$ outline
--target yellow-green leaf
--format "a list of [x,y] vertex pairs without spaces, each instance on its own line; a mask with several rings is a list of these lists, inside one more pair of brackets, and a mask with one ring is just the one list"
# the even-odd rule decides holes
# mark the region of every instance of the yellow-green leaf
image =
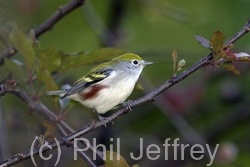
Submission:
[[9,36],[9,38],[12,44],[18,51],[22,55],[25,60],[26,65],[27,69],[32,70],[33,67],[35,62],[35,52],[32,46],[32,44],[28,37],[21,31],[15,23],[11,24],[13,25],[12,30]]
[[230,61],[231,58],[227,56],[226,55],[224,51],[222,50],[220,51],[219,51],[215,53],[214,52],[215,59],[214,57],[215,61],[218,61],[222,58],[226,60]]
[[218,31],[217,31],[211,36],[210,41],[210,45],[212,49],[214,52],[218,52],[222,50],[224,48],[224,44],[225,36],[222,32]]
[[57,51],[53,48],[49,48],[38,52],[37,56],[38,60],[37,72],[44,70],[42,69],[47,69],[50,73],[57,71],[61,68],[61,61],[62,55]]
[[46,85],[46,89],[47,91],[58,90],[58,86],[57,85],[52,78],[49,71],[46,69],[44,69],[38,73],[37,78]]
[[[105,162],[105,166],[108,167],[129,167],[129,166],[124,158],[115,152],[111,151],[106,151],[106,160],[104,160]],[[119,161],[118,159],[119,157]]]
[[53,133],[56,127],[56,124],[45,120],[44,119],[43,124],[46,128],[47,126],[47,129],[44,135],[46,137],[47,137]]
[[220,67],[225,69],[227,69],[225,70],[231,71],[238,75],[241,73],[231,64],[224,64]]

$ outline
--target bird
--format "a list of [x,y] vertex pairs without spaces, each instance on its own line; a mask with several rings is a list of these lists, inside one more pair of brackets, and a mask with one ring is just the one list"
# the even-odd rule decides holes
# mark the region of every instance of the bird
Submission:
[[99,120],[106,126],[105,121],[106,118],[99,115],[105,113],[121,104],[130,108],[129,102],[126,103],[125,101],[132,92],[137,81],[144,67],[154,63],[149,61],[144,61],[141,57],[135,54],[131,53],[125,53],[111,60],[111,61],[100,64],[91,69],[87,74],[75,82],[73,86],[69,89],[53,91],[47,92],[47,95],[57,95],[61,96],[61,99],[67,98],[75,100],[79,102],[83,105],[94,110],[98,116]]

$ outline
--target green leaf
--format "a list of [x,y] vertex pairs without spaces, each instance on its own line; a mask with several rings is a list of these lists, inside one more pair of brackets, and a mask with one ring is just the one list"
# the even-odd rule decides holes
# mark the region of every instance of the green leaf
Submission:
[[53,133],[56,128],[56,124],[52,122],[50,122],[46,120],[44,120],[43,123],[44,126],[48,128],[47,129],[44,135],[44,137],[47,137]]
[[84,65],[103,62],[104,61],[108,61],[115,57],[124,53],[125,52],[121,50],[116,48],[104,48],[98,49],[93,52],[89,54],[82,52],[71,54],[60,52],[52,48],[51,48],[38,52],[37,56],[38,60],[38,65],[36,69],[37,73],[37,78],[41,81],[46,85],[48,91],[57,89],[57,86],[53,80],[52,81],[51,73],[55,72],[59,72],[57,75],[57,77],[71,69],[72,69],[79,66]]
[[229,71],[231,71],[238,75],[241,73],[235,68],[235,66],[230,63],[224,62],[215,62],[217,63],[216,66],[217,67],[219,67],[225,69]]
[[50,73],[58,71],[61,67],[61,61],[62,55],[57,51],[53,48],[49,48],[42,51],[39,51],[37,55],[38,61],[37,72],[44,70],[42,69],[47,69]]
[[19,83],[24,84],[24,82],[27,78],[27,74],[25,68],[25,66],[21,64],[20,64],[16,61],[13,62],[12,60],[5,58],[4,59],[4,64],[8,71],[9,70],[12,74],[13,76]]
[[90,64],[101,63],[99,62],[109,61],[115,57],[125,53],[125,52],[119,49],[115,48],[102,48],[98,49],[89,54],[85,52],[80,52],[75,54],[71,54],[63,53],[64,54],[62,60],[62,67],[59,72],[60,72],[59,76],[60,75],[68,71],[69,70],[79,66]]
[[58,90],[58,86],[56,84],[53,80],[50,73],[47,69],[44,69],[38,73],[37,78],[46,85],[46,90],[49,91],[54,90]]
[[218,31],[217,31],[211,36],[210,41],[210,45],[212,49],[215,53],[219,52],[224,49],[224,44],[225,36],[222,32]]
[[13,46],[17,49],[19,53],[21,53],[25,60],[27,69],[31,70],[33,68],[35,61],[35,54],[34,50],[32,46],[32,44],[28,37],[21,31],[15,23],[13,23],[12,31],[11,32],[9,36],[9,38]]
[[241,73],[231,64],[224,64],[222,68],[224,68],[229,71],[231,71],[238,75]]
[[[115,152],[110,151],[106,151],[106,160],[104,160],[105,162],[105,166],[108,167],[129,167],[129,166],[124,158]],[[119,161],[118,159],[119,157]]]

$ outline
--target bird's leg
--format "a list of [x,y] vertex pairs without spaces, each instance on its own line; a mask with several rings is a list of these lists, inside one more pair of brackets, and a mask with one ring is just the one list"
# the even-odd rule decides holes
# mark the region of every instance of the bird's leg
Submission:
[[105,121],[109,120],[110,119],[100,116],[98,112],[96,112],[98,111],[94,109],[94,111],[98,116],[98,118],[102,123],[105,127],[107,127]]
[[124,108],[125,108],[130,112],[132,112],[132,107],[131,102],[133,101],[129,100],[126,102],[121,103]]

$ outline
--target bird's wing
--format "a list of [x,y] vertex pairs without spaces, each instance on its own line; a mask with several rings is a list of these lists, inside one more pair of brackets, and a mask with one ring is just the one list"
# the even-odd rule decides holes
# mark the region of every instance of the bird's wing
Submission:
[[106,68],[104,69],[94,70],[95,72],[90,71],[87,75],[75,82],[75,83],[72,88],[71,88],[60,98],[64,98],[78,92],[91,86],[92,85],[97,83],[101,81],[109,76],[113,70],[110,68]]

